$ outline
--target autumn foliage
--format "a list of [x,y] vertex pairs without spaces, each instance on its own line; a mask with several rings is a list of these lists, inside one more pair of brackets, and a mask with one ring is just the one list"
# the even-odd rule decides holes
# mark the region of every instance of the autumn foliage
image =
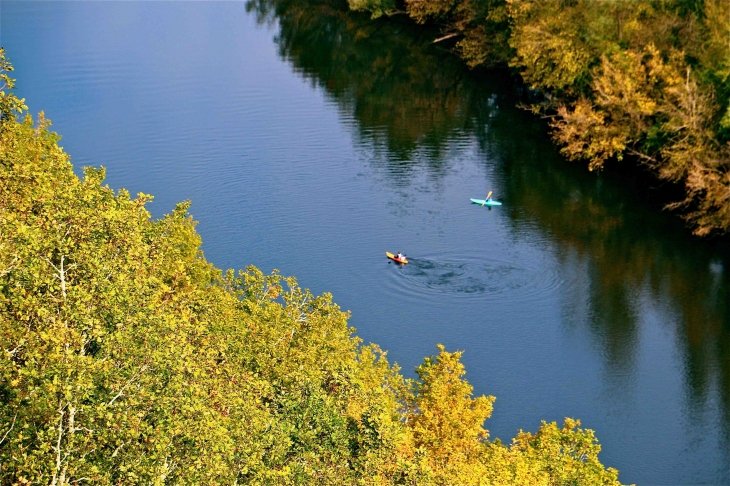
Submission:
[[646,167],[658,177],[684,186],[685,198],[667,206],[681,210],[696,234],[727,233],[730,229],[730,99],[730,3],[723,0],[692,1],[678,0],[612,2],[613,1],[507,0],[512,22],[510,45],[515,50],[511,63],[531,86],[549,94],[545,102],[535,110],[551,115],[555,138],[568,158],[588,160],[590,169],[600,169],[607,161],[620,161],[626,156]]
[[[685,198],[667,205],[685,216],[696,235],[723,234],[730,232],[730,19],[730,2],[722,0],[404,0],[405,10],[416,22],[440,25],[443,34],[434,41],[448,40],[469,65],[510,65],[543,101],[531,105],[534,111],[550,118],[554,137],[569,160],[586,160],[591,171],[611,162],[629,160],[647,169],[658,178],[683,186]],[[367,8],[351,0],[351,8]],[[379,4],[378,0],[369,0],[368,5]]]

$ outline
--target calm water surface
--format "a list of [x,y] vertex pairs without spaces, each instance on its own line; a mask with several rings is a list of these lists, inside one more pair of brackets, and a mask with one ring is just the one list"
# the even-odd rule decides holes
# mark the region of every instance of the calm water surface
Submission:
[[[542,419],[560,421],[572,415],[594,430],[603,446],[601,461],[620,470],[620,480],[642,484],[730,484],[730,261],[726,250],[689,238],[676,219],[646,205],[627,181],[610,175],[596,175],[562,160],[546,137],[544,125],[516,107],[510,81],[500,74],[469,73],[455,58],[429,44],[433,37],[396,19],[372,21],[366,16],[349,15],[331,1],[262,0],[258,3],[220,2],[16,2],[1,0],[1,40],[16,68],[19,95],[27,98],[32,113],[45,109],[77,167],[104,165],[109,186],[156,195],[150,207],[156,218],[171,210],[176,202],[191,199],[207,257],[221,268],[256,266],[294,276],[316,293],[331,291],[365,341],[379,343],[407,374],[440,343],[462,351],[475,392],[497,396],[493,417],[486,424],[492,436],[508,440],[520,429],[536,430]],[[483,197],[491,189],[504,206],[492,210],[469,204],[469,197]],[[406,252],[412,263],[402,268],[385,260],[385,250]]]

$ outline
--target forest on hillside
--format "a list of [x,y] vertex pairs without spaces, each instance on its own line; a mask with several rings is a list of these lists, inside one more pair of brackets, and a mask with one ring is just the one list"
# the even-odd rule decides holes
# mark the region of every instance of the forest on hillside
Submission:
[[24,101],[13,94],[12,66],[0,48],[0,366],[0,484],[142,484],[451,484],[618,485],[618,472],[597,460],[601,448],[592,430],[580,428],[580,421],[567,418],[562,426],[546,422],[535,432],[520,431],[509,444],[490,437],[483,424],[493,411],[494,396],[474,396],[458,352],[448,352],[442,345],[416,369],[417,379],[405,379],[377,345],[363,345],[330,294],[314,296],[291,277],[264,274],[253,266],[241,271],[221,271],[205,259],[187,201],[156,221],[145,208],[153,196],[113,190],[104,184],[104,168],[87,168],[79,179],[43,113],[30,117]]
[[681,186],[683,196],[665,206],[683,216],[695,234],[705,236],[730,232],[730,2],[719,0],[407,0],[348,0],[351,9],[369,11],[374,16],[406,14],[416,22],[439,27],[441,32],[432,42],[449,44],[470,66],[510,66],[535,94],[529,108],[549,120],[553,138],[569,160],[584,160],[591,171],[615,163],[630,163],[648,171],[661,182]]

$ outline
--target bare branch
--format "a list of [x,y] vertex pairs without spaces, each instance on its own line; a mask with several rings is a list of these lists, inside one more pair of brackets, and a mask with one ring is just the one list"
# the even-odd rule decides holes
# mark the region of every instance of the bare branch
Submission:
[[1,271],[0,272],[0,277],[2,277],[11,272],[15,266],[16,262],[20,259],[16,255],[13,260],[6,268]]
[[55,265],[47,258],[42,258],[45,260],[55,269],[57,273],[55,276],[59,279],[61,283],[61,288],[62,294],[64,301],[66,298],[66,275],[69,270],[77,266],[76,263],[69,265],[64,269],[64,264],[65,256],[61,254],[60,268]]
[[58,436],[56,446],[51,449],[55,449],[56,455],[56,469],[54,472],[51,484],[51,486],[56,486],[59,481],[59,475],[62,475],[61,470],[62,459],[61,456],[61,443],[63,436],[64,429],[63,426],[63,421],[65,413],[64,408],[66,407],[60,407],[59,403],[59,411],[60,417],[58,425]]
[[150,367],[147,365],[143,365],[121,388],[119,391],[108,403],[109,406],[113,404],[116,400],[122,396],[124,391],[127,387],[133,383],[138,376]]
[[17,412],[16,412],[11,425],[9,429],[0,440],[0,444],[2,444],[4,442],[8,435],[12,430],[14,426],[17,416]]
[[456,33],[452,33],[444,36],[437,39],[432,42],[434,44],[457,36],[461,34],[457,32]]

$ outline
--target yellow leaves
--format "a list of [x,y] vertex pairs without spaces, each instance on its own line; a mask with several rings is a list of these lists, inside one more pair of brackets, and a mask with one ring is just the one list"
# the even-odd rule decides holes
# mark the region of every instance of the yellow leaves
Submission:
[[566,418],[561,429],[555,422],[543,424],[536,434],[521,431],[514,440],[507,453],[509,469],[514,475],[513,482],[519,484],[568,484],[619,485],[616,470],[604,468],[597,459],[600,448],[592,431],[588,429],[579,429],[580,421]]
[[486,449],[483,443],[489,433],[481,426],[491,414],[494,397],[481,396],[471,399],[472,387],[461,377],[465,374],[464,365],[460,362],[461,352],[452,353],[446,352],[443,346],[439,345],[439,356],[427,358],[416,370],[421,381],[416,384],[414,394],[407,402],[408,406],[406,420],[413,437],[415,447],[423,451],[426,457],[426,465],[439,481],[449,484],[475,484],[475,479],[484,466],[480,461]]
[[356,11],[370,11],[372,18],[377,18],[385,14],[391,13],[395,8],[395,2],[392,0],[348,0],[349,9]]
[[684,183],[687,197],[669,208],[697,207],[685,217],[693,223],[697,234],[730,231],[730,213],[725,207],[730,186],[721,175],[730,168],[730,157],[720,143],[729,134],[730,107],[717,104],[728,99],[727,81],[730,77],[730,1],[708,0],[680,12],[669,4],[636,1],[614,2],[578,0],[567,2],[560,0],[506,0],[513,26],[510,44],[517,53],[511,64],[519,68],[526,82],[550,94],[544,106],[558,110],[552,125],[555,139],[562,145],[562,152],[570,159],[587,159],[591,170],[600,169],[608,159],[622,160],[626,153],[654,169],[659,178]]
[[702,20],[706,29],[706,35],[694,54],[700,58],[703,66],[712,70],[714,75],[723,82],[727,82],[730,77],[730,35],[730,3],[725,0],[706,0],[703,4],[704,10]]
[[548,96],[542,108],[558,109],[553,125],[555,138],[562,146],[563,153],[571,159],[587,158],[591,170],[601,168],[608,158],[622,159],[626,153],[654,169],[660,178],[684,183],[687,197],[669,208],[697,207],[685,217],[695,225],[696,234],[730,231],[730,215],[724,206],[730,187],[715,171],[727,172],[730,162],[727,151],[721,146],[730,132],[730,107],[725,104],[730,93],[727,82],[730,76],[730,3],[725,0],[709,0],[679,8],[670,2],[564,0],[506,0],[512,22],[510,42],[516,55],[511,64],[520,69],[524,80],[533,87],[546,91]]
[[[625,69],[619,74],[615,74],[605,83],[601,77],[596,80],[598,103],[611,114],[612,125],[620,124],[628,116],[632,122],[623,124],[631,126],[630,140],[635,143],[647,134],[649,122],[653,122],[657,131],[663,135],[663,142],[657,153],[645,158],[656,171],[661,178],[679,182],[684,180],[687,196],[683,204],[694,202],[701,210],[689,213],[686,218],[696,223],[696,234],[707,234],[714,230],[727,231],[730,226],[730,217],[725,210],[729,185],[726,180],[713,176],[716,168],[730,165],[730,157],[716,146],[716,134],[710,125],[717,112],[712,93],[699,85],[689,66],[685,64],[682,52],[671,51],[666,61],[652,44],[646,48],[640,63],[634,54],[633,69]],[[620,83],[624,79],[638,79],[644,83],[643,92],[627,90],[628,82]],[[611,96],[611,91],[599,89],[609,84],[620,85],[624,88],[615,91],[621,96]]]
[[447,13],[450,12],[456,2],[453,0],[438,0],[434,1],[418,0],[406,0],[406,9],[409,15],[410,16],[420,23],[425,23],[428,18],[433,17],[438,17]]
[[590,62],[594,56],[581,31],[581,26],[585,24],[583,11],[578,8],[572,8],[557,0],[545,0],[537,2],[522,0],[509,0],[508,4],[513,24],[512,35],[509,42],[517,55],[509,64],[520,69],[523,79],[534,88],[544,88],[556,90],[572,89],[587,75]]
[[597,104],[615,116],[630,117],[633,123],[640,125],[637,129],[646,129],[643,118],[656,114],[657,103],[652,95],[656,85],[662,78],[664,67],[654,47],[650,45],[643,53],[632,51],[620,51],[610,56],[601,56],[601,67],[598,68],[594,77],[593,88]]
[[[650,44],[641,51],[619,51],[601,57],[601,64],[593,71],[593,103],[583,96],[570,106],[563,105],[558,109],[557,118],[550,124],[555,130],[554,137],[562,146],[562,152],[572,160],[581,158],[589,160],[591,170],[601,167],[611,157],[622,158],[625,151],[631,149],[644,140],[650,127],[655,124],[671,104],[667,99],[677,82],[678,66],[682,65],[678,55],[674,55],[667,63],[654,45]],[[646,160],[654,160],[657,154],[648,154]]]

